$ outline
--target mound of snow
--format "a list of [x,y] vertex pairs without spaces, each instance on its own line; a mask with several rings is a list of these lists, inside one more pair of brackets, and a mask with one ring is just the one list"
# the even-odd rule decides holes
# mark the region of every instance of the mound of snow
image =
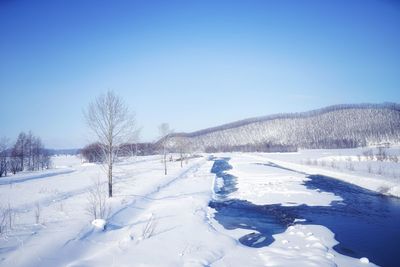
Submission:
[[369,259],[365,257],[361,257],[363,258],[360,258],[360,262],[363,263],[368,264],[369,263]]
[[96,219],[94,220],[93,220],[91,224],[96,228],[100,230],[104,230],[105,229],[106,221],[102,219]]

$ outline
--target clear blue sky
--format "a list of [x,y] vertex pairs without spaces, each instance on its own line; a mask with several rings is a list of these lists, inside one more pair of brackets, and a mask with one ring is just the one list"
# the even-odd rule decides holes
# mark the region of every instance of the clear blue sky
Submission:
[[123,97],[136,114],[138,125],[142,127],[142,141],[154,140],[157,136],[157,125],[167,121],[175,131],[192,131],[249,117],[265,115],[273,113],[303,111],[338,103],[383,102],[400,102],[400,4],[390,0],[330,1],[219,1],[88,1],[71,0],[57,1],[0,0],[0,135],[14,139],[21,130],[31,130],[42,138],[48,147],[61,148],[79,147],[90,141],[81,112],[93,98],[110,88]]

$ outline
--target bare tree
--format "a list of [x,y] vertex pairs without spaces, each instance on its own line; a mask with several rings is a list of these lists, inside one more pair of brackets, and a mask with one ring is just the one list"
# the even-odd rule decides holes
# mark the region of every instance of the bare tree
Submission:
[[160,138],[160,143],[162,147],[163,155],[163,159],[165,175],[167,175],[167,156],[169,143],[170,139],[170,135],[172,132],[168,123],[162,123],[159,127],[159,132],[161,139]]
[[11,206],[9,202],[7,206],[2,206],[0,203],[0,236],[7,233],[6,232],[7,230],[11,230],[13,227],[14,222],[15,218],[15,213]]
[[10,166],[9,167],[11,172],[15,175],[18,171],[20,167],[20,163],[18,158],[16,157],[11,157],[9,163]]
[[[141,128],[137,128],[132,134],[131,147],[131,157],[137,156],[138,152],[138,143],[140,139],[141,130],[142,130]],[[134,148],[133,150],[132,144],[134,144]]]
[[8,164],[9,163],[8,154],[9,143],[7,138],[6,137],[2,137],[1,139],[0,137],[0,177],[5,176],[7,176],[7,172],[9,167]]
[[107,166],[108,184],[108,191],[109,197],[112,197],[113,169],[113,165],[118,153],[118,149],[120,145],[127,142],[131,137],[135,127],[135,122],[133,114],[131,113],[121,97],[117,96],[113,91],[109,91],[105,94],[103,94],[96,98],[94,102],[90,103],[87,110],[84,115],[88,126],[95,135],[102,146],[102,148]]
[[19,171],[23,171],[24,170],[24,166],[26,155],[26,145],[27,135],[23,132],[21,132],[18,137],[16,142],[13,148],[12,153],[13,157],[17,157],[19,160],[20,168],[19,166]]
[[26,164],[27,170],[31,171],[34,170],[33,161],[34,156],[33,152],[34,148],[33,149],[34,143],[36,138],[33,135],[31,131],[30,130],[26,136],[26,137],[24,145],[25,156],[27,161]]
[[129,141],[131,142],[121,145],[120,150],[122,155],[130,157],[132,157],[132,158],[138,155],[138,145],[140,138],[141,128],[138,128],[134,130]]
[[14,174],[19,171],[28,170],[37,170],[46,168],[50,168],[51,162],[49,151],[45,149],[44,145],[39,137],[34,136],[30,130],[28,134],[21,132],[18,137],[17,140],[8,154],[10,154],[8,162],[9,168]]
[[177,152],[179,153],[180,157],[180,161],[181,169],[183,166],[183,161],[186,160],[188,155],[187,154],[189,149],[189,145],[190,145],[187,139],[182,137],[181,138],[177,138],[173,141],[175,141],[174,145]]

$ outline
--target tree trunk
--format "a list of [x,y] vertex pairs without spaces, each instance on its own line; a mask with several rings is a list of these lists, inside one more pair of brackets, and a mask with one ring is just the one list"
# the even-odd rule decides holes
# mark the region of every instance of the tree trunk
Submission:
[[112,144],[109,149],[109,153],[108,171],[108,184],[109,194],[109,198],[113,197],[112,196],[112,169],[113,165],[112,150]]
[[167,175],[167,165],[166,158],[166,154],[164,151],[164,163],[165,175]]
[[112,195],[112,164],[109,164],[108,175],[108,186],[109,196],[111,199]]
[[22,155],[20,158],[21,162],[21,165],[20,168],[22,172],[24,169],[24,158]]

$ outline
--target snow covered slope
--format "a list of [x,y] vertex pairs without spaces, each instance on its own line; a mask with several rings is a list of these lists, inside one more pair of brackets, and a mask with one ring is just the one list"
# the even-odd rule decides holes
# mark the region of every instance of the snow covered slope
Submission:
[[301,148],[332,148],[353,147],[384,142],[400,143],[400,104],[361,104],[359,105],[338,105],[302,113],[280,114],[257,118],[248,119],[191,133],[174,134],[173,141],[183,139],[192,144],[194,149],[205,151],[241,151],[246,150],[246,145],[264,144],[293,146]]

